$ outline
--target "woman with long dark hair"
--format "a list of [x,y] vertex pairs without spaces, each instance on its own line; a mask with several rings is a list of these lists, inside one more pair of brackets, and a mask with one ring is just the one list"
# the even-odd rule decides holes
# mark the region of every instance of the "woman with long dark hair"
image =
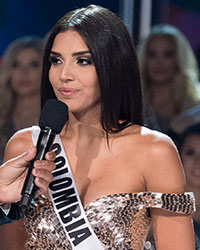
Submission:
[[[190,215],[194,209],[194,198],[192,193],[184,193],[184,176],[180,160],[173,142],[165,135],[144,127],[143,121],[142,95],[139,69],[135,49],[131,38],[123,22],[113,13],[107,9],[95,5],[91,5],[85,8],[77,9],[65,15],[59,20],[50,33],[45,50],[43,65],[41,99],[42,106],[50,99],[57,99],[67,105],[69,110],[68,114],[69,118],[61,132],[56,138],[53,147],[57,155],[56,160],[56,169],[53,173],[54,178],[49,187],[49,192],[44,196],[38,196],[24,217],[24,221],[27,233],[26,249],[128,249],[141,250],[152,221],[153,229],[158,249],[194,249],[193,228]],[[32,127],[14,135],[7,146],[5,160],[12,158],[26,150],[36,143],[40,128]]]

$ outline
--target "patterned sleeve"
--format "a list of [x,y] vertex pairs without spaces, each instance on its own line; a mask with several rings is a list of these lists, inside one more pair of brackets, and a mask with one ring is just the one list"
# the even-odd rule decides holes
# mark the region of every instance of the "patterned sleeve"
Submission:
[[144,193],[138,193],[138,197],[147,208],[159,208],[164,209],[168,211],[180,213],[185,214],[191,214],[196,211],[194,194],[191,192],[187,192],[179,194],[172,193],[172,194],[161,193],[153,192],[146,192]]

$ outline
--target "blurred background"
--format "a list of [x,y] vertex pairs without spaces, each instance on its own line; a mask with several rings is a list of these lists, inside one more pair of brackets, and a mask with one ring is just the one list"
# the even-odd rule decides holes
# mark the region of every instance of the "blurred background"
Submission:
[[108,0],[44,0],[20,0],[16,1],[10,0],[0,0],[0,56],[2,55],[9,43],[20,36],[29,35],[37,35],[41,37],[44,37],[52,27],[55,22],[65,13],[77,7],[82,7],[92,3],[101,5],[108,8],[121,16],[124,20],[133,36],[136,43],[139,43],[141,39],[144,39],[148,33],[151,26],[157,23],[167,23],[172,24],[179,28],[186,36],[189,40],[195,53],[199,54],[200,36],[199,28],[200,26],[200,1],[192,0]]

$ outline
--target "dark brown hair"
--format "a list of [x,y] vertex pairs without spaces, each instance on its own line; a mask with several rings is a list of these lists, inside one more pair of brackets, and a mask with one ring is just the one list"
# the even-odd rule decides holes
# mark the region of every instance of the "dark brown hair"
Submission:
[[61,32],[64,32],[70,29],[74,30],[80,34],[91,52],[98,77],[101,94],[101,123],[103,128],[108,132],[117,132],[132,124],[136,124],[143,125],[143,115],[142,98],[140,76],[137,57],[133,42],[126,27],[120,18],[108,9],[94,5],[89,5],[88,7],[74,10],[63,16],[56,24],[51,31],[46,46],[44,56],[42,80],[41,99],[42,107],[48,98],[56,98],[49,80],[48,75],[50,67],[50,63],[48,60],[51,49],[56,35]]

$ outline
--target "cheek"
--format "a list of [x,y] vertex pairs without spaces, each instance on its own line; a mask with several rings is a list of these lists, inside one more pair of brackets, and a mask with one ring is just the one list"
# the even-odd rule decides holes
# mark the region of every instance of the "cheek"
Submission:
[[147,69],[151,68],[151,67],[154,63],[155,60],[151,59],[147,59],[146,63],[146,67]]
[[100,97],[100,89],[99,82],[97,78],[98,77],[94,77],[91,85],[91,90],[92,88],[95,96]]
[[14,71],[11,75],[10,79],[11,87],[15,89],[16,88],[21,77],[19,76],[21,75],[15,72]]
[[31,79],[34,81],[41,82],[41,78],[42,70],[40,69],[36,69],[38,70],[32,70],[29,75],[30,76],[30,80]]
[[84,83],[86,84],[90,83],[91,85],[95,82],[97,81],[97,76],[96,72],[94,68],[87,68],[89,69],[84,68],[82,69],[77,69],[74,73],[74,74],[79,81]]
[[183,155],[182,159],[184,170],[186,174],[190,172],[192,168],[193,164],[193,162],[194,162],[192,157],[188,157],[186,156],[184,157]]
[[176,59],[166,59],[164,62],[166,66],[167,67],[169,72],[174,73],[177,71],[177,64],[175,60]]
[[56,84],[58,81],[55,73],[54,70],[53,70],[50,68],[48,76],[49,76],[49,80],[54,92],[57,97],[58,97],[57,88],[56,89]]
[[151,77],[153,70],[154,72],[155,64],[156,66],[155,60],[151,59],[147,60],[145,68],[146,72],[147,70],[148,75],[150,75]]
[[49,73],[49,80],[53,87],[55,80],[56,73],[55,75],[54,71],[54,69],[53,71],[51,67],[50,66]]
[[13,81],[16,81],[14,80],[20,78],[22,74],[21,75],[20,71],[16,70],[11,71],[11,74],[10,74],[12,82]]
[[76,75],[78,79],[81,83],[85,85],[86,89],[89,85],[89,88],[94,90],[95,92],[99,92],[99,83],[96,71],[93,69],[91,70],[89,70],[85,72],[78,72]]

